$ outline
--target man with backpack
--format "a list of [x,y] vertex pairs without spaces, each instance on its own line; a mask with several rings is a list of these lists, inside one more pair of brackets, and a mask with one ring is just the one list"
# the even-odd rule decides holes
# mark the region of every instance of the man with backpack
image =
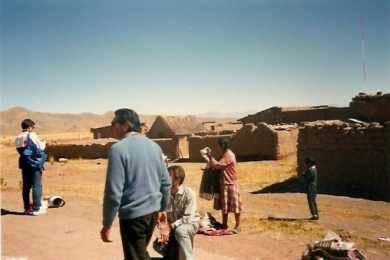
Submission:
[[[24,119],[21,124],[22,131],[15,139],[16,148],[19,154],[19,167],[22,171],[23,187],[23,193],[22,191],[25,213],[29,215],[40,215],[46,212],[41,206],[42,188],[41,179],[44,163],[46,159],[46,155],[44,151],[46,145],[45,142],[41,141],[37,134],[33,131],[35,124],[31,119]],[[30,206],[30,190],[32,189],[33,204]]]

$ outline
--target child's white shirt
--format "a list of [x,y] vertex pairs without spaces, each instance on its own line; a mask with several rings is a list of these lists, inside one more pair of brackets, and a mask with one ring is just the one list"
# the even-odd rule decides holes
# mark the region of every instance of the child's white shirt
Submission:
[[16,148],[19,148],[26,147],[27,143],[27,138],[28,134],[30,134],[30,138],[35,145],[41,150],[44,150],[46,146],[46,142],[45,141],[41,141],[38,135],[34,132],[31,132],[26,131],[22,132],[16,137],[15,142]]

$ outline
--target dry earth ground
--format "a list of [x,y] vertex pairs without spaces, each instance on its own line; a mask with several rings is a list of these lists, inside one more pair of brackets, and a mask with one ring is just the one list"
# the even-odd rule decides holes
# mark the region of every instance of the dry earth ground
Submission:
[[[370,259],[390,259],[390,243],[377,241],[378,236],[390,236],[390,203],[327,195],[319,195],[318,200],[322,218],[317,223],[305,220],[309,215],[305,195],[301,193],[252,193],[272,184],[285,180],[296,174],[296,162],[294,157],[286,160],[276,161],[250,162],[240,163],[238,169],[244,209],[242,216],[242,233],[236,236],[210,237],[198,235],[195,240],[195,255],[199,260],[213,259],[299,259],[307,243],[320,239],[327,230],[341,230],[348,231],[358,246],[366,251]],[[101,205],[106,165],[106,160],[71,160],[64,164],[56,162],[47,164],[43,177],[44,195],[60,194],[65,197],[67,203],[65,207],[58,209],[50,209],[47,215],[36,217],[18,215],[22,210],[22,203],[20,187],[20,176],[17,166],[17,153],[13,147],[1,145],[1,176],[2,190],[1,199],[3,213],[12,212],[1,216],[2,230],[1,253],[4,259],[47,259],[52,260],[70,259],[74,260],[83,259],[122,259],[121,244],[116,220],[112,236],[115,242],[108,244],[102,243],[99,238],[101,218]],[[196,191],[198,190],[203,163],[182,163],[187,173],[186,184]],[[209,211],[220,220],[219,212],[211,211],[211,202],[200,199],[199,204],[200,211]],[[296,220],[276,221],[267,220],[269,216],[289,218]],[[229,221],[233,226],[233,215]],[[150,252],[157,256],[151,248]]]

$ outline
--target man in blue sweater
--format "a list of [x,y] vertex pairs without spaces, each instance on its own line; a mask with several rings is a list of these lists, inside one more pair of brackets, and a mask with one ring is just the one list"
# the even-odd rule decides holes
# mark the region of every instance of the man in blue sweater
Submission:
[[108,155],[108,164],[103,206],[103,227],[101,231],[101,237],[104,242],[111,242],[110,237],[110,230],[117,212],[119,212],[119,216],[120,230],[125,260],[142,260],[150,259],[149,255],[146,250],[148,244],[150,240],[157,221],[165,222],[167,217],[166,212],[170,191],[170,179],[163,158],[161,149],[155,142],[140,134],[141,126],[137,113],[129,109],[120,109],[115,112],[115,117],[112,122],[112,129],[114,136],[121,140],[115,144],[111,148]]

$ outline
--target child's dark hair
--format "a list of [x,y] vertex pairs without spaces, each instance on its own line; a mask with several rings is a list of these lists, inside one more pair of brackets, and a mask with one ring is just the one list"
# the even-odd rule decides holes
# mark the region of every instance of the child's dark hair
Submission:
[[313,158],[309,157],[308,156],[305,160],[305,164],[309,166],[312,166],[316,164],[315,160]]
[[30,119],[24,119],[21,123],[21,128],[24,130],[26,130],[31,127],[34,127],[35,125],[34,121],[33,121]]
[[168,172],[173,175],[175,176],[175,178],[179,180],[180,185],[184,182],[185,178],[185,172],[183,167],[178,165],[174,165],[169,167],[168,168]]
[[231,148],[231,144],[229,140],[230,139],[224,138],[220,138],[219,140],[218,138],[218,143],[220,147],[224,150],[230,149]]

